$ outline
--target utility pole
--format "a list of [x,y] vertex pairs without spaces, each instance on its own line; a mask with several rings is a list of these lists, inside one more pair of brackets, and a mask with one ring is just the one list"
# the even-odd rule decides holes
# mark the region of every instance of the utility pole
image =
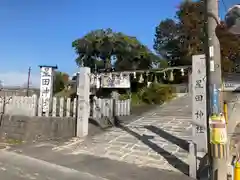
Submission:
[[30,82],[31,68],[30,66],[28,70],[28,74],[27,87],[27,96],[29,96],[29,92]]
[[206,25],[207,30],[206,32],[207,44],[206,55],[207,77],[207,84],[208,90],[207,97],[208,103],[207,101],[208,121],[208,146],[210,158],[211,168],[211,180],[226,180],[227,178],[227,149],[227,145],[223,144],[211,144],[210,139],[209,119],[214,115],[220,115],[223,111],[223,106],[221,90],[222,90],[222,82],[221,63],[221,59],[220,44],[215,32],[217,27],[219,18],[218,9],[218,0],[204,0],[205,5]]

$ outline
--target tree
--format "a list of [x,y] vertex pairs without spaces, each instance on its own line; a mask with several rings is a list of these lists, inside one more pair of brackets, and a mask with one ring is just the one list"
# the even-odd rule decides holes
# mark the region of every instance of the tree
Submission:
[[[199,54],[203,54],[205,49],[205,45],[204,43],[205,39],[204,14],[204,4],[202,0],[199,0],[195,2],[190,2],[188,1],[181,4],[178,11],[176,13],[176,20],[171,19],[167,19],[161,22],[156,28],[154,48],[157,53],[164,56],[168,61],[172,61],[176,62],[172,65],[191,65],[192,55]],[[240,41],[233,35],[228,32],[225,24],[223,22],[216,28],[216,33],[219,39],[221,47],[222,63],[229,65],[234,63],[228,62],[229,61],[235,62],[240,56]],[[226,71],[226,69],[223,70]]]
[[226,21],[227,28],[229,31],[230,32],[237,35],[240,35],[240,4],[236,4],[238,5],[235,5],[229,9],[225,17],[225,23]]
[[156,52],[164,58],[171,62],[169,64],[176,65],[171,63],[177,62],[179,63],[179,62],[181,59],[181,52],[180,50],[181,46],[181,42],[179,37],[180,33],[179,34],[180,30],[179,24],[178,24],[172,19],[167,19],[163,21],[156,27],[155,34],[154,43],[154,47],[153,47]]
[[[134,37],[128,36],[120,32],[114,32],[110,29],[100,29],[92,31],[83,37],[74,41],[72,45],[79,57],[76,60],[77,65],[82,65],[89,67],[93,70],[96,66],[99,67],[105,66],[103,67],[107,69],[113,66],[118,70],[141,69],[147,69],[152,67],[152,62],[156,60],[157,56],[150,51],[147,47],[143,45]],[[113,57],[115,57],[116,61],[113,65],[112,61]]]
[[165,68],[169,67],[169,65],[167,61],[163,59],[159,62],[159,64],[158,68]]
[[204,37],[204,17],[202,12],[203,8],[201,2],[195,3],[187,1],[180,5],[179,9],[176,13],[176,20],[171,19],[167,19],[161,22],[156,28],[154,43],[154,48],[156,52],[162,55],[167,59],[172,62],[172,65],[191,65],[191,55],[196,54],[203,53],[204,47],[203,49],[203,45]]
[[239,64],[240,56],[240,37],[229,32],[227,27],[225,23],[222,22],[220,26],[217,27],[216,32],[220,42],[221,47],[222,63],[224,67],[223,68],[224,71],[227,72],[231,71],[235,69],[236,64]]
[[63,90],[64,90],[66,86],[69,79],[69,75],[65,73],[58,71],[55,72],[55,73],[53,85],[53,93],[55,94],[62,91]]

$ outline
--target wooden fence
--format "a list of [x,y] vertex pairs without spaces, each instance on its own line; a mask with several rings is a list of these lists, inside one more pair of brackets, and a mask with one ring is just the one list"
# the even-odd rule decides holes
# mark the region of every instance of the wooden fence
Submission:
[[130,99],[126,100],[122,100],[104,99],[100,99],[100,98],[94,100],[91,107],[91,111],[90,116],[94,119],[99,119],[104,117],[108,117],[110,118],[114,116],[126,116],[130,115],[130,106],[131,102]]
[[0,97],[0,112],[1,114],[16,115],[36,116],[36,110],[37,100],[38,102],[37,96],[25,97],[27,96],[4,96]]
[[52,99],[52,103],[51,101],[50,104],[49,112],[42,114],[42,103],[43,105],[41,98],[38,99],[38,103],[36,107],[37,107],[37,116],[44,116],[61,117],[76,117],[76,110],[77,100],[75,97],[72,101],[71,98],[57,97],[53,97]]
[[[16,115],[37,116],[43,116],[41,109],[42,109],[42,103],[41,99],[34,95],[30,97],[18,96],[8,96],[0,98],[0,113],[11,115]],[[117,116],[125,116],[130,115],[130,104],[131,104],[130,100],[116,100],[114,104],[113,99],[95,99],[95,101],[91,104],[90,109],[91,113],[89,114],[95,119],[106,117],[113,117],[114,113]],[[77,102],[76,98],[72,100],[70,98],[58,97],[53,97],[51,102],[50,111],[45,113],[44,116],[61,117],[76,117]]]

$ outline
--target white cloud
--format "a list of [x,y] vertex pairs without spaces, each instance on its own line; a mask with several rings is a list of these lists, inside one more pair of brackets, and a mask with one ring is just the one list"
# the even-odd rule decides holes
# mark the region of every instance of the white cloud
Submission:
[[[20,87],[26,86],[28,77],[27,73],[17,72],[0,72],[0,81],[1,81],[3,86],[22,86]],[[40,85],[40,74],[34,74],[32,73],[30,77],[30,87],[39,87]]]

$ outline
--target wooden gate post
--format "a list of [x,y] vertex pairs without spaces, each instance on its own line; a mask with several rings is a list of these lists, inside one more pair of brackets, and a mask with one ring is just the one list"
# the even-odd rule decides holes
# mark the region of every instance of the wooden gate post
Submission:
[[88,126],[90,111],[90,98],[89,100],[90,94],[90,68],[86,67],[82,67],[81,69],[80,67],[80,72],[77,81],[77,94],[78,98],[77,105],[77,119],[76,136],[79,137],[84,137],[88,135]]

